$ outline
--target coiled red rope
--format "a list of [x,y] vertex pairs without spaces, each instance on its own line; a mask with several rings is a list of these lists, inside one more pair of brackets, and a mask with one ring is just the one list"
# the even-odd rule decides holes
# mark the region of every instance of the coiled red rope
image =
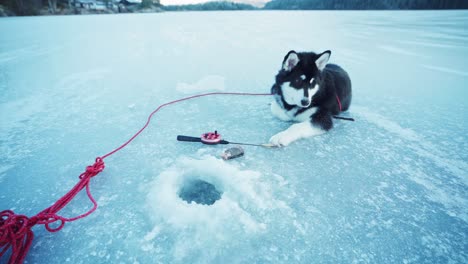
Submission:
[[[52,232],[56,232],[62,229],[66,222],[71,222],[85,217],[94,212],[97,208],[97,203],[91,194],[89,184],[91,179],[105,169],[104,159],[112,155],[125,147],[130,143],[142,132],[147,128],[154,114],[164,107],[172,104],[200,97],[215,95],[234,95],[257,96],[267,96],[272,94],[256,93],[211,92],[187,97],[169,102],[161,105],[150,114],[144,126],[128,140],[123,144],[110,152],[101,157],[97,157],[94,164],[86,167],[86,170],[79,177],[78,183],[66,194],[52,205],[34,216],[28,217],[24,215],[16,214],[10,210],[5,210],[0,212],[0,261],[10,249],[10,253],[9,264],[18,264],[23,262],[31,246],[34,236],[32,229],[36,224],[44,225],[47,231]],[[87,212],[76,217],[68,218],[58,215],[58,212],[62,209],[84,188],[90,201],[93,203],[93,207]],[[57,227],[51,227],[52,223]]]

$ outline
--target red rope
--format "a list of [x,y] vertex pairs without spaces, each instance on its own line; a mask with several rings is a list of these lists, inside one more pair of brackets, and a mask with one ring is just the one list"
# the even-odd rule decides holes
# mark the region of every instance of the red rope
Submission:
[[342,105],[340,100],[337,94],[335,94],[337,102],[338,102],[339,108],[340,113],[342,110]]
[[[34,236],[32,227],[38,224],[44,225],[47,231],[52,232],[56,232],[62,229],[66,222],[71,222],[85,217],[94,212],[97,208],[97,203],[91,194],[89,186],[90,179],[98,174],[105,168],[104,159],[112,155],[125,147],[130,143],[142,132],[147,128],[154,114],[164,107],[180,102],[200,97],[215,95],[238,95],[261,96],[266,96],[272,94],[254,93],[211,92],[211,93],[201,94],[187,97],[169,102],[161,105],[149,115],[147,121],[143,127],[122,145],[101,157],[97,157],[94,164],[87,167],[85,171],[79,177],[79,182],[66,194],[49,207],[32,217],[16,214],[10,210],[5,210],[0,212],[0,260],[10,248],[11,253],[8,264],[14,264],[23,263],[24,260],[31,246]],[[56,214],[67,205],[84,187],[88,197],[94,206],[87,212],[76,217],[68,218]],[[56,227],[51,227],[55,222]]]

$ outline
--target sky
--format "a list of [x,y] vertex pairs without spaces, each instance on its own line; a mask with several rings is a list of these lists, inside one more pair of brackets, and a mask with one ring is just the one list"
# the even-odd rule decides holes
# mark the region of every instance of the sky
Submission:
[[[161,4],[166,5],[175,5],[190,4],[194,4],[212,1],[214,0],[160,0]],[[259,6],[263,6],[265,3],[269,1],[270,0],[229,0],[233,2],[247,3]]]

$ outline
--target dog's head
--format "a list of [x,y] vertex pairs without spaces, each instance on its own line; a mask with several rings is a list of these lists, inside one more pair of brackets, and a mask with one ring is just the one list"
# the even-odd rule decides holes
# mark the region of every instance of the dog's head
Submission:
[[304,53],[298,53],[294,51],[290,51],[285,57],[282,64],[282,68],[276,76],[276,82],[274,88],[279,90],[273,92],[281,95],[287,104],[304,108],[309,107],[312,101],[312,97],[317,93],[320,88],[321,72],[325,67],[332,52],[328,50],[318,55],[312,52]]

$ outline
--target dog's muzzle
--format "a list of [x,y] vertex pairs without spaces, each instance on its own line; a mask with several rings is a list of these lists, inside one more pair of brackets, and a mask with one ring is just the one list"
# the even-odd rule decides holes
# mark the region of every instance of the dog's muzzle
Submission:
[[304,108],[305,107],[309,106],[310,102],[308,98],[304,98],[301,100],[301,104]]

